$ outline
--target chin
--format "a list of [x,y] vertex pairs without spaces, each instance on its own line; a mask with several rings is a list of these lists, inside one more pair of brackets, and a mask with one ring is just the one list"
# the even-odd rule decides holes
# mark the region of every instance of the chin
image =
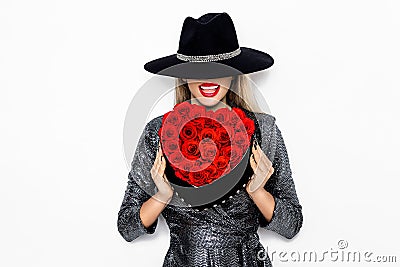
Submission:
[[219,99],[209,98],[208,98],[201,97],[197,98],[198,102],[203,105],[209,107],[215,106],[216,105],[221,102]]

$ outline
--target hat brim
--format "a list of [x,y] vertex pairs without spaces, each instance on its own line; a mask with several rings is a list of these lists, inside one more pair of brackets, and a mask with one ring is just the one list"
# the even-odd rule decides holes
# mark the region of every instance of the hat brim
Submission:
[[189,62],[178,59],[176,54],[171,55],[153,60],[144,65],[144,69],[152,73],[160,75],[183,78],[216,78],[251,73],[267,69],[274,64],[274,59],[267,53],[254,49],[245,47],[241,47],[241,53],[238,55],[229,59],[212,62]]

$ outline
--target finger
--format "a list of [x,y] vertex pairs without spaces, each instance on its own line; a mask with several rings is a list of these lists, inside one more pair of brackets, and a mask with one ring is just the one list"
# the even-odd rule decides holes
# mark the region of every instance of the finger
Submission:
[[267,174],[269,170],[272,165],[268,163],[268,161],[266,157],[267,156],[262,156],[264,157],[261,157],[259,164],[258,162],[258,167],[265,173]]
[[257,152],[255,156],[256,156],[257,163],[258,162],[262,162],[260,161],[266,162],[264,163],[268,166],[270,161],[259,145],[257,145],[256,152]]
[[255,173],[255,177],[253,182],[253,186],[257,188],[263,183],[267,176],[265,173],[257,172],[259,173]]
[[[261,164],[262,165],[261,168],[266,171],[272,166],[272,163],[261,149],[257,149],[258,153],[259,153],[259,157],[258,161],[257,161],[259,165]],[[257,160],[257,158],[255,159]]]
[[160,143],[158,143],[156,154],[156,160],[159,155],[161,150],[160,147],[161,149],[160,144]]
[[161,154],[160,158],[160,162],[161,166],[165,167],[166,165],[166,158],[164,154]]
[[262,163],[258,163],[257,165],[256,172],[257,175],[266,175],[268,172],[266,168],[265,167]]
[[270,176],[274,173],[274,169],[271,165],[269,172],[269,176]]
[[272,166],[272,162],[268,160],[269,159],[265,156],[262,161],[263,167],[264,169],[268,171]]
[[256,172],[257,166],[257,164],[254,158],[254,154],[253,153],[250,157],[250,163],[251,167],[253,170],[253,172]]
[[162,151],[161,144],[159,144],[157,153],[158,157],[162,154]]
[[249,182],[248,183],[248,190],[249,192],[253,192],[259,188],[261,184],[260,180],[259,182],[258,180],[259,180],[257,175],[253,175]]
[[252,152],[253,153],[255,153],[256,149],[256,141],[255,138],[251,146]]
[[159,163],[160,163],[161,157],[161,156],[163,153],[160,145],[157,151],[156,158],[156,159],[158,162]]
[[151,175],[153,179],[154,180],[155,180],[157,176],[157,172],[156,167],[154,164],[153,167],[151,169]]
[[157,150],[156,155],[154,162],[155,163],[152,165],[157,165],[159,160],[159,156],[160,156],[159,150]]
[[155,167],[155,171],[157,175],[163,174],[160,172],[161,167],[161,163],[160,160],[159,161]]
[[254,154],[252,154],[252,156],[255,161],[257,165],[255,170],[253,171],[261,172],[265,172],[266,174],[267,168],[266,169],[265,165],[262,158],[257,150],[256,150]]
[[271,161],[266,155],[263,151],[260,150],[260,152],[261,160],[266,163],[264,164],[267,166],[272,166],[272,162]]
[[163,176],[162,176],[165,182],[169,185],[170,185],[170,183],[166,175],[164,173]]
[[255,152],[253,152],[255,159],[255,160],[258,164],[261,160],[261,157],[260,150],[255,146],[253,151]]
[[261,158],[266,157],[266,156],[264,152],[259,145],[256,145],[256,150],[260,157]]
[[157,152],[157,156],[156,158],[153,167],[154,165],[154,169],[156,173],[158,173],[161,165],[161,157],[159,156],[162,156],[158,153]]
[[166,164],[165,163],[165,159],[163,155],[161,155],[160,158],[160,164],[158,169],[158,173],[161,175],[165,174],[164,173],[165,168]]

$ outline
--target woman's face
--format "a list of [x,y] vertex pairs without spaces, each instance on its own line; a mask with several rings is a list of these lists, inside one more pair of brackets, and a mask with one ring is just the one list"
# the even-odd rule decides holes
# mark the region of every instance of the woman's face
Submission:
[[219,103],[220,101],[226,103],[225,97],[230,87],[231,82],[234,77],[222,77],[224,78],[208,79],[187,79],[188,86],[193,98],[196,98],[202,105],[210,107],[215,105]]

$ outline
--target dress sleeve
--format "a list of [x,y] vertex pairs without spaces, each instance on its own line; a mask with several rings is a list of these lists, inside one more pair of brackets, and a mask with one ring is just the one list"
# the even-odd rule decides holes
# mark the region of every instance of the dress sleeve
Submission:
[[276,124],[274,123],[272,127],[271,140],[272,147],[274,147],[273,159],[273,165],[274,171],[264,188],[273,195],[275,202],[275,206],[272,218],[269,223],[261,213],[260,214],[259,221],[260,227],[273,231],[289,239],[293,238],[299,231],[302,226],[303,220],[302,209],[297,196],[294,182],[292,176],[287,150],[280,130]]
[[157,129],[153,128],[154,120],[147,124],[139,139],[138,143],[131,165],[131,169],[128,175],[128,182],[122,204],[118,213],[118,219],[117,221],[118,231],[127,242],[131,242],[138,237],[145,234],[152,234],[154,233],[158,223],[158,217],[152,225],[147,228],[143,225],[139,215],[140,209],[143,203],[149,199],[157,190],[154,182],[151,176],[150,171],[156,156],[158,141]]

